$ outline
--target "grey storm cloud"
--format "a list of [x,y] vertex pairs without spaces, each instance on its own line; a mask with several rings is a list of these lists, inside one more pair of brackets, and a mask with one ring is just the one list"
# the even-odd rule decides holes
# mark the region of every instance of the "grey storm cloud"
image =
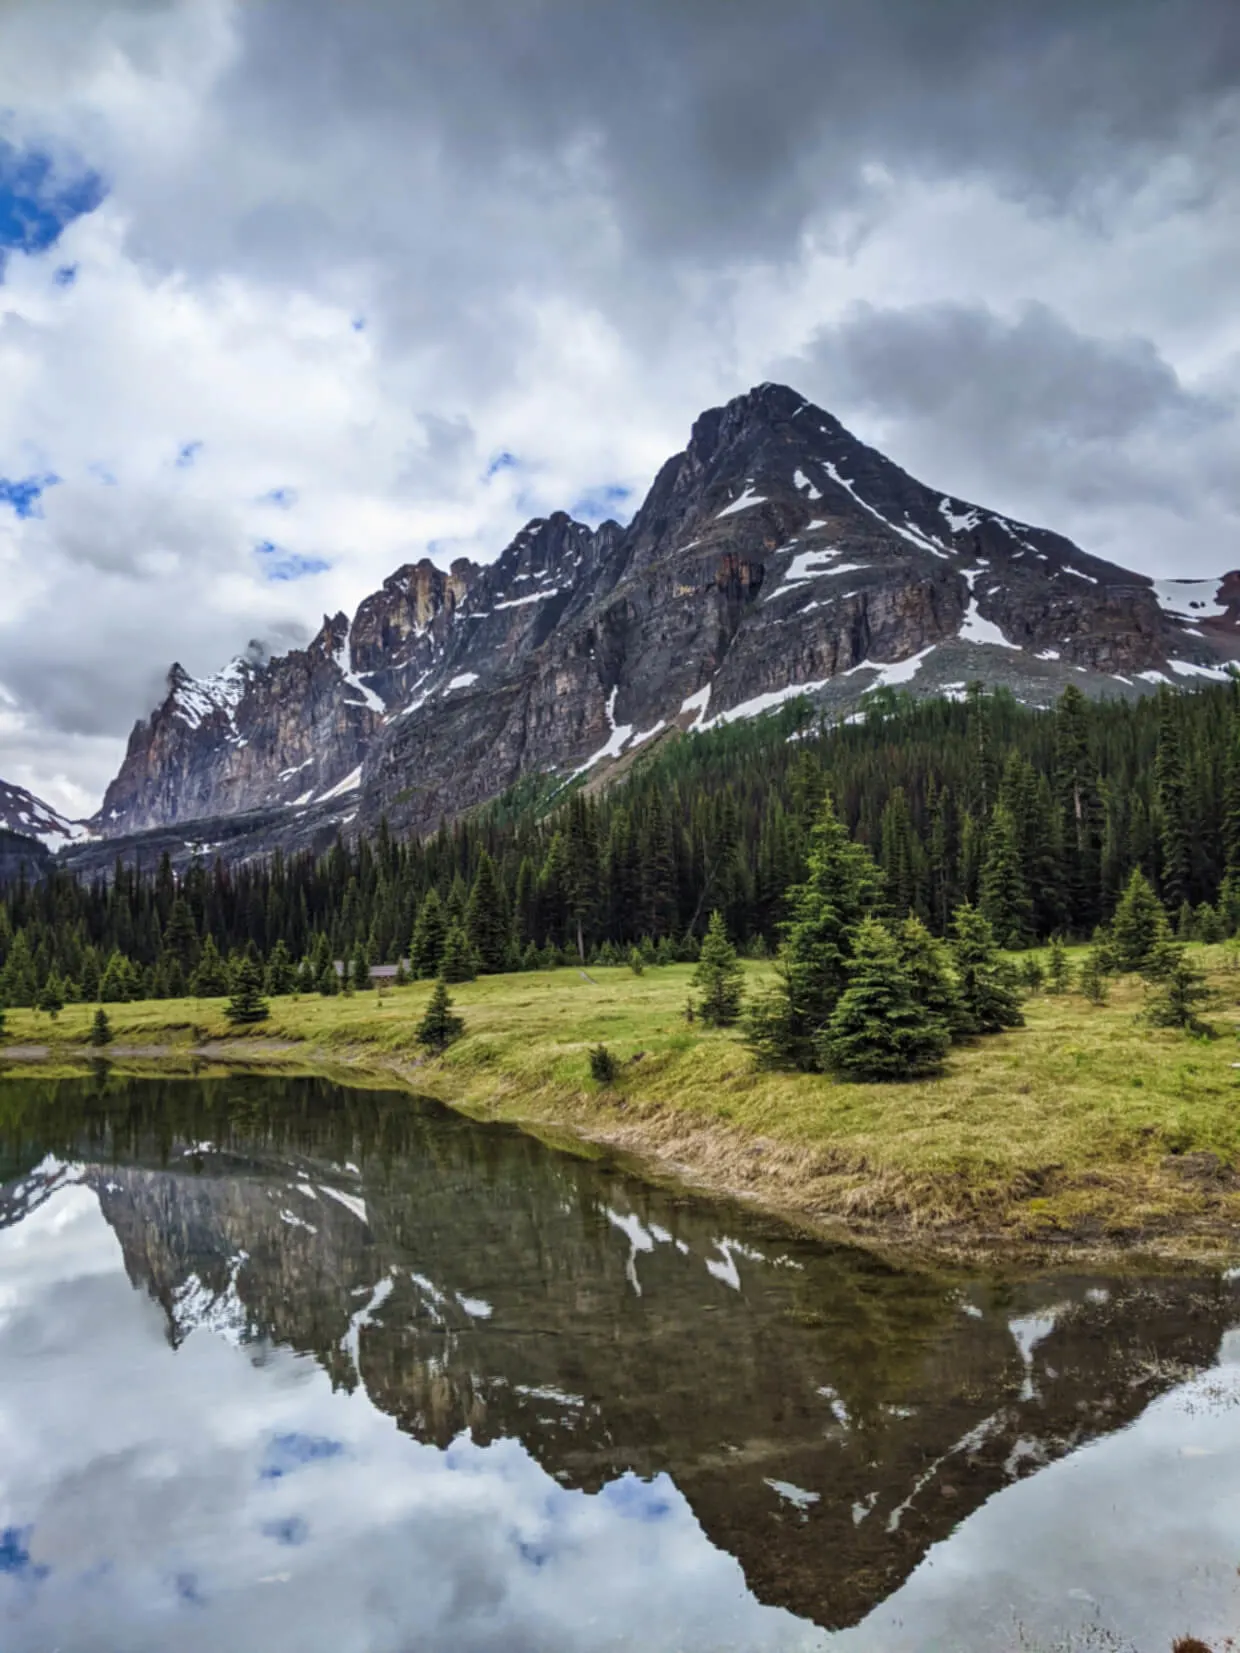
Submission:
[[1083,334],[1044,304],[1030,303],[1008,318],[981,304],[940,303],[894,309],[856,304],[837,322],[819,329],[803,353],[783,365],[806,391],[865,424],[879,424],[897,454],[928,478],[991,502],[1020,499],[1027,514],[1072,529],[1073,512],[1080,509],[1080,523],[1118,503],[1127,511],[1136,503],[1185,513],[1209,495],[1220,511],[1240,511],[1240,482],[1226,456],[1240,449],[1240,397],[1188,387],[1151,341],[1137,336],[1104,338]]

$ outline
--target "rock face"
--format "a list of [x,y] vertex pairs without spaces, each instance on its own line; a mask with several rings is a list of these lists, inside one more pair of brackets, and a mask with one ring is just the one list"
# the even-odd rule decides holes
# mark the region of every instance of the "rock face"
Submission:
[[498,793],[528,771],[571,772],[616,757],[669,726],[698,727],[756,714],[804,692],[843,712],[885,683],[923,694],[959,693],[970,679],[1007,686],[1028,703],[1049,703],[1071,681],[1092,695],[1148,693],[1154,685],[1225,676],[1226,662],[1240,655],[1240,572],[1212,581],[1155,581],[1091,556],[1068,540],[923,486],[791,389],[767,383],[696,420],[687,450],[666,462],[631,525],[590,528],[560,513],[530,522],[491,566],[457,562],[446,575],[426,561],[400,569],[348,619],[329,618],[310,647],[264,663],[239,660],[214,679],[195,681],[174,665],[165,702],[136,730],[94,826],[108,837],[248,811],[284,810],[293,837],[296,821],[371,824],[385,811],[395,828],[419,832]]

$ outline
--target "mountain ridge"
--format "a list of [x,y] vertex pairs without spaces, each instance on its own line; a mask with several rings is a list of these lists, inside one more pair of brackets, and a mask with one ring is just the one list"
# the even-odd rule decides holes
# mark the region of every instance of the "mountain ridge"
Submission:
[[884,683],[921,693],[958,694],[975,677],[1043,705],[1075,681],[1089,694],[1150,692],[1156,685],[1222,677],[1240,652],[1240,572],[1216,581],[1158,581],[1093,556],[1064,537],[925,486],[791,388],[767,383],[698,416],[685,449],[664,463],[629,526],[580,524],[563,511],[529,521],[491,565],[457,560],[446,573],[427,559],[400,567],[349,616],[328,616],[308,647],[265,661],[257,651],[202,681],[173,666],[164,702],[139,724],[91,829],[106,838],[272,811],[271,842],[291,840],[320,819],[339,829],[388,817],[396,829],[423,833],[538,770],[571,775],[617,759],[668,728],[707,728],[808,693],[842,715]]

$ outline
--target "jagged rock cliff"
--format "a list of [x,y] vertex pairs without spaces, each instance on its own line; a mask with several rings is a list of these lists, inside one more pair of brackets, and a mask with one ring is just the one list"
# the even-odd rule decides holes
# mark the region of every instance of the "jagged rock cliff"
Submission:
[[1158,582],[1093,557],[1064,538],[925,487],[792,390],[768,383],[697,419],[687,449],[664,465],[631,525],[590,528],[561,513],[529,523],[492,566],[456,562],[447,575],[426,561],[400,569],[354,615],[329,618],[310,647],[270,661],[239,660],[216,678],[196,682],[174,666],[165,702],[137,728],[95,825],[108,837],[251,811],[284,811],[255,827],[255,848],[296,834],[297,821],[372,824],[385,811],[396,828],[423,832],[535,771],[571,772],[616,757],[670,726],[697,727],[757,713],[806,692],[843,711],[884,683],[923,693],[958,693],[971,678],[1008,686],[1029,703],[1048,703],[1071,681],[1091,693],[1129,694],[1218,675],[1240,651],[1240,572],[1219,580]]

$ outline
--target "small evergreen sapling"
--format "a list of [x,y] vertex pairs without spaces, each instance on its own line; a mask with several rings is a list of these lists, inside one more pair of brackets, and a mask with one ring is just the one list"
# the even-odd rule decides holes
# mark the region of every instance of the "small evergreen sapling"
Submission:
[[269,958],[266,971],[266,991],[273,996],[286,996],[294,992],[298,984],[297,972],[292,962],[287,945],[281,937],[276,943]]
[[1189,959],[1184,950],[1171,944],[1165,970],[1161,976],[1161,987],[1148,1006],[1147,1019],[1154,1027],[1173,1028],[1200,1035],[1211,1035],[1214,1031],[1197,1012],[1215,1002],[1216,996],[1208,984],[1205,975]]
[[912,980],[903,963],[896,940],[880,921],[866,918],[854,938],[847,985],[818,1041],[821,1064],[847,1079],[861,1081],[897,1081],[939,1073],[951,1038],[945,1021],[933,1015],[914,996]]
[[1049,952],[1046,969],[1047,984],[1046,992],[1057,995],[1065,992],[1070,988],[1072,980],[1072,966],[1065,946],[1061,938],[1057,936],[1052,939]]
[[444,979],[440,978],[435,984],[424,1013],[415,1034],[416,1041],[437,1054],[463,1035],[465,1027],[464,1019],[452,1011],[453,1002]]
[[628,964],[633,974],[637,976],[644,974],[645,962],[637,946],[632,946],[629,951],[628,958]]
[[95,1047],[102,1047],[112,1042],[114,1036],[110,1021],[106,1011],[101,1005],[96,1011],[91,1026],[89,1037],[89,1043]]
[[952,972],[946,948],[929,930],[923,921],[914,915],[907,919],[895,934],[902,964],[908,974],[913,996],[931,1015],[945,1023],[954,1040],[960,1038],[966,1030],[966,1021],[958,987]]
[[263,997],[263,974],[256,960],[244,955],[238,962],[234,974],[233,991],[225,1012],[227,1018],[232,1024],[251,1025],[269,1018],[269,1008]]
[[1105,957],[1096,946],[1090,950],[1082,964],[1079,975],[1079,988],[1082,995],[1088,1002],[1096,1006],[1105,1003],[1109,994],[1109,980]]
[[724,1027],[733,1025],[738,1019],[744,992],[743,970],[738,960],[735,948],[729,940],[721,912],[716,910],[711,916],[693,980],[701,995],[697,1008],[702,1021],[709,1026]]
[[617,1077],[618,1067],[616,1059],[605,1044],[600,1043],[590,1049],[589,1057],[591,1076],[599,1086],[608,1087],[612,1085]]

